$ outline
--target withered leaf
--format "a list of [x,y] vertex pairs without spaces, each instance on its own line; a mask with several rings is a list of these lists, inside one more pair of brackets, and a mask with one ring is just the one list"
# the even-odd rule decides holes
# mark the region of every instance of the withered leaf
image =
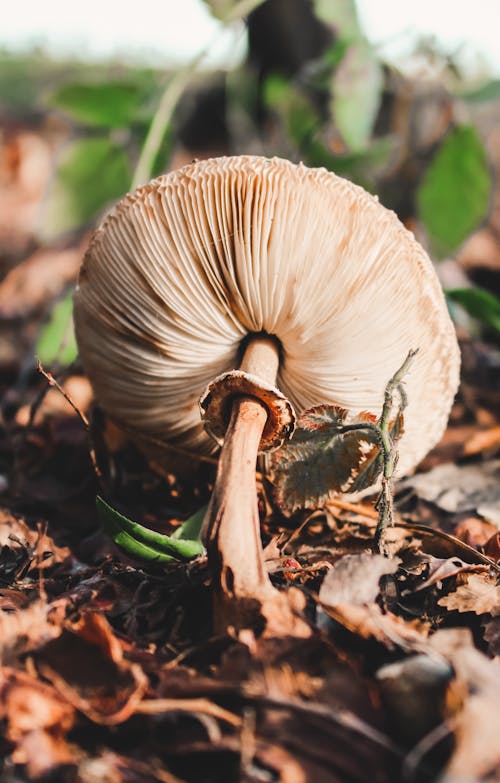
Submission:
[[449,611],[455,610],[459,612],[473,612],[478,615],[489,613],[495,616],[500,614],[500,585],[497,585],[494,580],[489,579],[486,575],[472,574],[468,578],[467,583],[460,586],[453,592],[442,598],[438,601],[439,605],[444,606]]
[[353,555],[346,555],[339,559],[325,577],[319,592],[320,601],[324,604],[332,606],[344,604],[360,605],[374,602],[379,593],[379,582],[382,576],[393,573],[397,570],[400,562],[398,558],[389,559],[381,555],[364,553]]
[[[272,455],[272,467],[277,501],[282,508],[292,512],[299,508],[317,507],[339,492],[350,492],[355,481],[358,490],[363,483],[366,487],[375,480],[381,469],[378,459],[378,437],[376,431],[368,428],[345,432],[343,429],[347,423],[347,411],[335,406],[321,405],[304,412],[299,418],[297,428],[293,438]],[[348,422],[360,425],[374,422],[370,414],[361,414]],[[368,468],[366,476],[363,471]]]

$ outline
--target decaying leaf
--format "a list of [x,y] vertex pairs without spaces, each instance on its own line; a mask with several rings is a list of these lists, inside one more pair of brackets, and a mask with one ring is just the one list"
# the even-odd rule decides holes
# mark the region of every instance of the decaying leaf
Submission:
[[96,613],[86,613],[78,623],[63,633],[60,638],[48,644],[36,656],[37,667],[44,677],[51,682],[64,699],[96,723],[107,725],[115,725],[128,719],[140,701],[146,688],[146,677],[141,667],[124,659],[122,646],[104,616]]
[[74,708],[63,700],[52,687],[38,681],[27,673],[5,667],[0,672],[0,719],[6,724],[5,739],[14,745],[12,760],[17,764],[27,765],[27,769],[30,779],[38,779],[60,767],[74,762],[74,756],[65,739],[66,734],[73,724]]
[[319,597],[322,604],[332,606],[343,604],[361,605],[374,602],[380,592],[379,583],[382,576],[396,572],[400,562],[398,558],[389,559],[380,555],[364,553],[355,555],[347,555],[338,560],[330,571],[326,575],[320,588]]
[[[382,469],[378,433],[375,425],[376,417],[372,414],[364,412],[356,416],[350,416],[346,410],[336,406],[320,405],[303,412],[299,418],[294,436],[272,455],[272,467],[277,503],[290,513],[299,508],[308,508],[320,506],[337,493],[356,492],[375,483]],[[401,434],[403,424],[401,414],[391,426],[391,435],[394,439]]]
[[467,583],[459,586],[455,591],[442,598],[438,602],[439,604],[446,607],[448,611],[469,612],[473,612],[479,615],[489,613],[495,616],[500,614],[500,585],[496,584],[496,580],[488,578],[486,574],[468,574]]
[[430,646],[449,661],[454,668],[458,679],[468,692],[459,711],[450,719],[450,726],[455,738],[455,746],[445,771],[444,779],[461,783],[482,779],[485,775],[493,774],[492,781],[500,771],[500,746],[498,742],[498,705],[500,701],[500,681],[498,664],[490,660],[482,653],[475,649],[470,631],[464,628],[438,630],[430,639]]

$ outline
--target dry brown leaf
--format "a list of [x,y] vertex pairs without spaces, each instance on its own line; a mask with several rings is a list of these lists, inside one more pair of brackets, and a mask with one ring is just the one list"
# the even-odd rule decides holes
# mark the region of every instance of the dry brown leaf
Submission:
[[39,648],[49,641],[57,638],[62,633],[62,625],[65,606],[65,602],[61,600],[52,605],[40,600],[23,609],[13,612],[0,612],[0,661],[8,662],[16,656]]
[[66,248],[42,248],[12,269],[0,284],[0,317],[6,319],[21,318],[42,307],[61,293],[76,278],[84,250],[83,243],[79,246]]
[[5,667],[0,672],[0,717],[6,724],[5,738],[15,746],[12,757],[15,763],[27,765],[29,777],[35,779],[49,773],[59,766],[72,763],[74,759],[73,754],[66,742],[64,737],[73,724],[74,714],[73,708],[61,698],[51,686],[41,683],[26,673]]
[[466,456],[470,456],[489,450],[498,448],[500,445],[500,426],[496,426],[485,430],[476,432],[468,439],[464,445],[463,454]]
[[500,745],[498,741],[498,706],[500,702],[500,666],[475,649],[471,633],[466,628],[439,630],[429,640],[432,647],[452,664],[459,680],[467,687],[468,694],[463,703],[462,709],[450,719],[450,724],[455,736],[455,747],[446,769],[444,778],[455,783],[465,783],[474,780],[479,780],[496,770],[500,762]]
[[459,586],[455,591],[440,599],[437,604],[445,607],[448,611],[469,612],[473,612],[479,615],[489,613],[495,616],[500,614],[500,585],[497,585],[495,580],[489,579],[486,575],[470,574],[467,579],[467,583]]
[[429,575],[427,579],[409,592],[418,592],[447,579],[458,575],[465,572],[475,572],[483,573],[488,572],[488,566],[484,565],[466,563],[458,557],[446,558],[436,558],[432,556],[428,556],[429,560]]
[[373,638],[382,643],[391,650],[397,647],[407,650],[420,650],[425,643],[430,629],[430,625],[419,620],[406,621],[390,612],[384,614],[376,603],[366,606],[360,605],[346,604],[333,607],[324,607],[325,612],[351,632],[356,634],[366,639]]
[[126,660],[123,655],[123,647],[105,617],[96,613],[87,613],[78,623],[71,626],[55,641],[50,643],[36,654],[36,664],[42,674],[68,702],[95,722],[104,725],[115,725],[128,719],[135,711],[147,687],[147,678],[140,666]]
[[322,604],[328,606],[334,606],[347,604],[360,605],[374,602],[379,593],[379,583],[382,576],[396,572],[401,560],[397,558],[390,559],[380,555],[364,553],[353,555],[346,555],[338,560],[324,578],[319,593],[319,598]]

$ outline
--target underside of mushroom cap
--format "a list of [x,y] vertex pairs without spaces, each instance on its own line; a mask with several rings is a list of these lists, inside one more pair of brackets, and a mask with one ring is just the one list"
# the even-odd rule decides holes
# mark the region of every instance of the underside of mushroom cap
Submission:
[[239,396],[248,396],[258,399],[267,409],[268,416],[260,441],[259,451],[269,451],[279,448],[285,440],[291,437],[295,427],[295,416],[292,406],[285,396],[275,387],[256,376],[240,370],[233,370],[219,376],[210,383],[200,399],[200,407],[201,417],[207,431],[221,446],[229,422],[232,401]]
[[459,356],[455,334],[437,277],[427,255],[393,213],[360,188],[323,169],[312,169],[283,160],[244,156],[198,162],[161,177],[120,201],[95,233],[84,261],[75,300],[75,324],[82,360],[103,408],[132,430],[206,454],[215,447],[200,421],[198,400],[213,378],[237,367],[242,344],[249,335],[264,332],[278,338],[282,353],[276,385],[298,411],[324,402],[337,405],[355,414],[365,410],[380,415],[385,385],[411,349],[420,349],[405,384],[409,400],[400,447],[399,473],[409,471],[441,437],[458,384]]

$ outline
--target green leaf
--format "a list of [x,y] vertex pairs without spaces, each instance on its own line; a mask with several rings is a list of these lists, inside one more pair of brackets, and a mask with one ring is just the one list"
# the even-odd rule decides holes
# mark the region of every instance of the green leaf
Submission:
[[264,0],[203,0],[209,9],[214,17],[220,21],[227,24],[244,19],[249,14],[264,2]]
[[138,116],[139,110],[144,98],[143,91],[138,85],[122,82],[108,82],[110,83],[88,84],[80,83],[66,84],[55,91],[50,95],[48,100],[51,105],[64,111],[75,121],[92,126],[114,128],[126,127]]
[[500,79],[496,79],[490,81],[478,88],[466,91],[458,94],[458,97],[470,103],[477,103],[500,100]]
[[382,67],[370,45],[361,39],[350,45],[334,74],[332,88],[332,113],[336,126],[352,152],[363,150],[369,142],[380,104],[384,81]]
[[43,365],[50,365],[56,362],[60,365],[66,366],[72,363],[76,358],[78,350],[74,333],[72,313],[73,309],[72,292],[53,307],[49,321],[42,327],[35,345],[35,354]]
[[492,181],[485,150],[477,131],[473,126],[462,125],[454,128],[447,136],[426,171],[422,182],[417,192],[417,202],[418,212],[431,241],[435,253],[441,257],[456,251],[469,234],[476,230],[487,215],[489,210]]
[[172,539],[196,540],[200,540],[202,524],[207,510],[207,506],[204,506],[183,522],[175,531],[172,535]]
[[[359,475],[368,458],[372,459],[379,442],[379,436],[374,425],[373,417],[368,414],[361,414],[348,424],[358,426],[356,430],[345,431],[347,411],[335,406],[321,405],[304,412],[299,418],[297,428],[292,439],[271,456],[276,498],[281,507],[291,512],[299,508],[307,508],[320,506],[336,493],[351,491],[350,487]],[[377,479],[381,468],[380,464],[373,481]],[[370,471],[370,480],[374,471]]]
[[105,138],[89,138],[78,140],[68,144],[59,158],[56,171],[48,193],[44,208],[44,218],[42,230],[42,239],[46,241],[52,240],[62,234],[86,224],[106,205],[124,194],[129,187],[131,174],[128,157],[124,149]]
[[459,304],[473,317],[492,328],[500,332],[500,299],[491,293],[481,288],[468,288],[464,289],[452,289],[446,291],[447,297],[453,301]]
[[99,496],[96,497],[96,505],[99,518],[104,528],[114,541],[129,554],[135,557],[160,562],[168,562],[176,560],[188,560],[203,554],[204,548],[200,541],[176,539],[159,533],[134,522],[113,508]]
[[301,150],[306,147],[313,133],[319,126],[319,118],[316,111],[309,100],[296,86],[283,76],[272,74],[266,80],[264,86],[264,101],[267,106],[278,114],[285,128],[287,136],[294,141]]
[[313,6],[316,16],[323,22],[334,27],[339,37],[350,39],[361,37],[361,32],[357,13],[355,0],[313,0]]

